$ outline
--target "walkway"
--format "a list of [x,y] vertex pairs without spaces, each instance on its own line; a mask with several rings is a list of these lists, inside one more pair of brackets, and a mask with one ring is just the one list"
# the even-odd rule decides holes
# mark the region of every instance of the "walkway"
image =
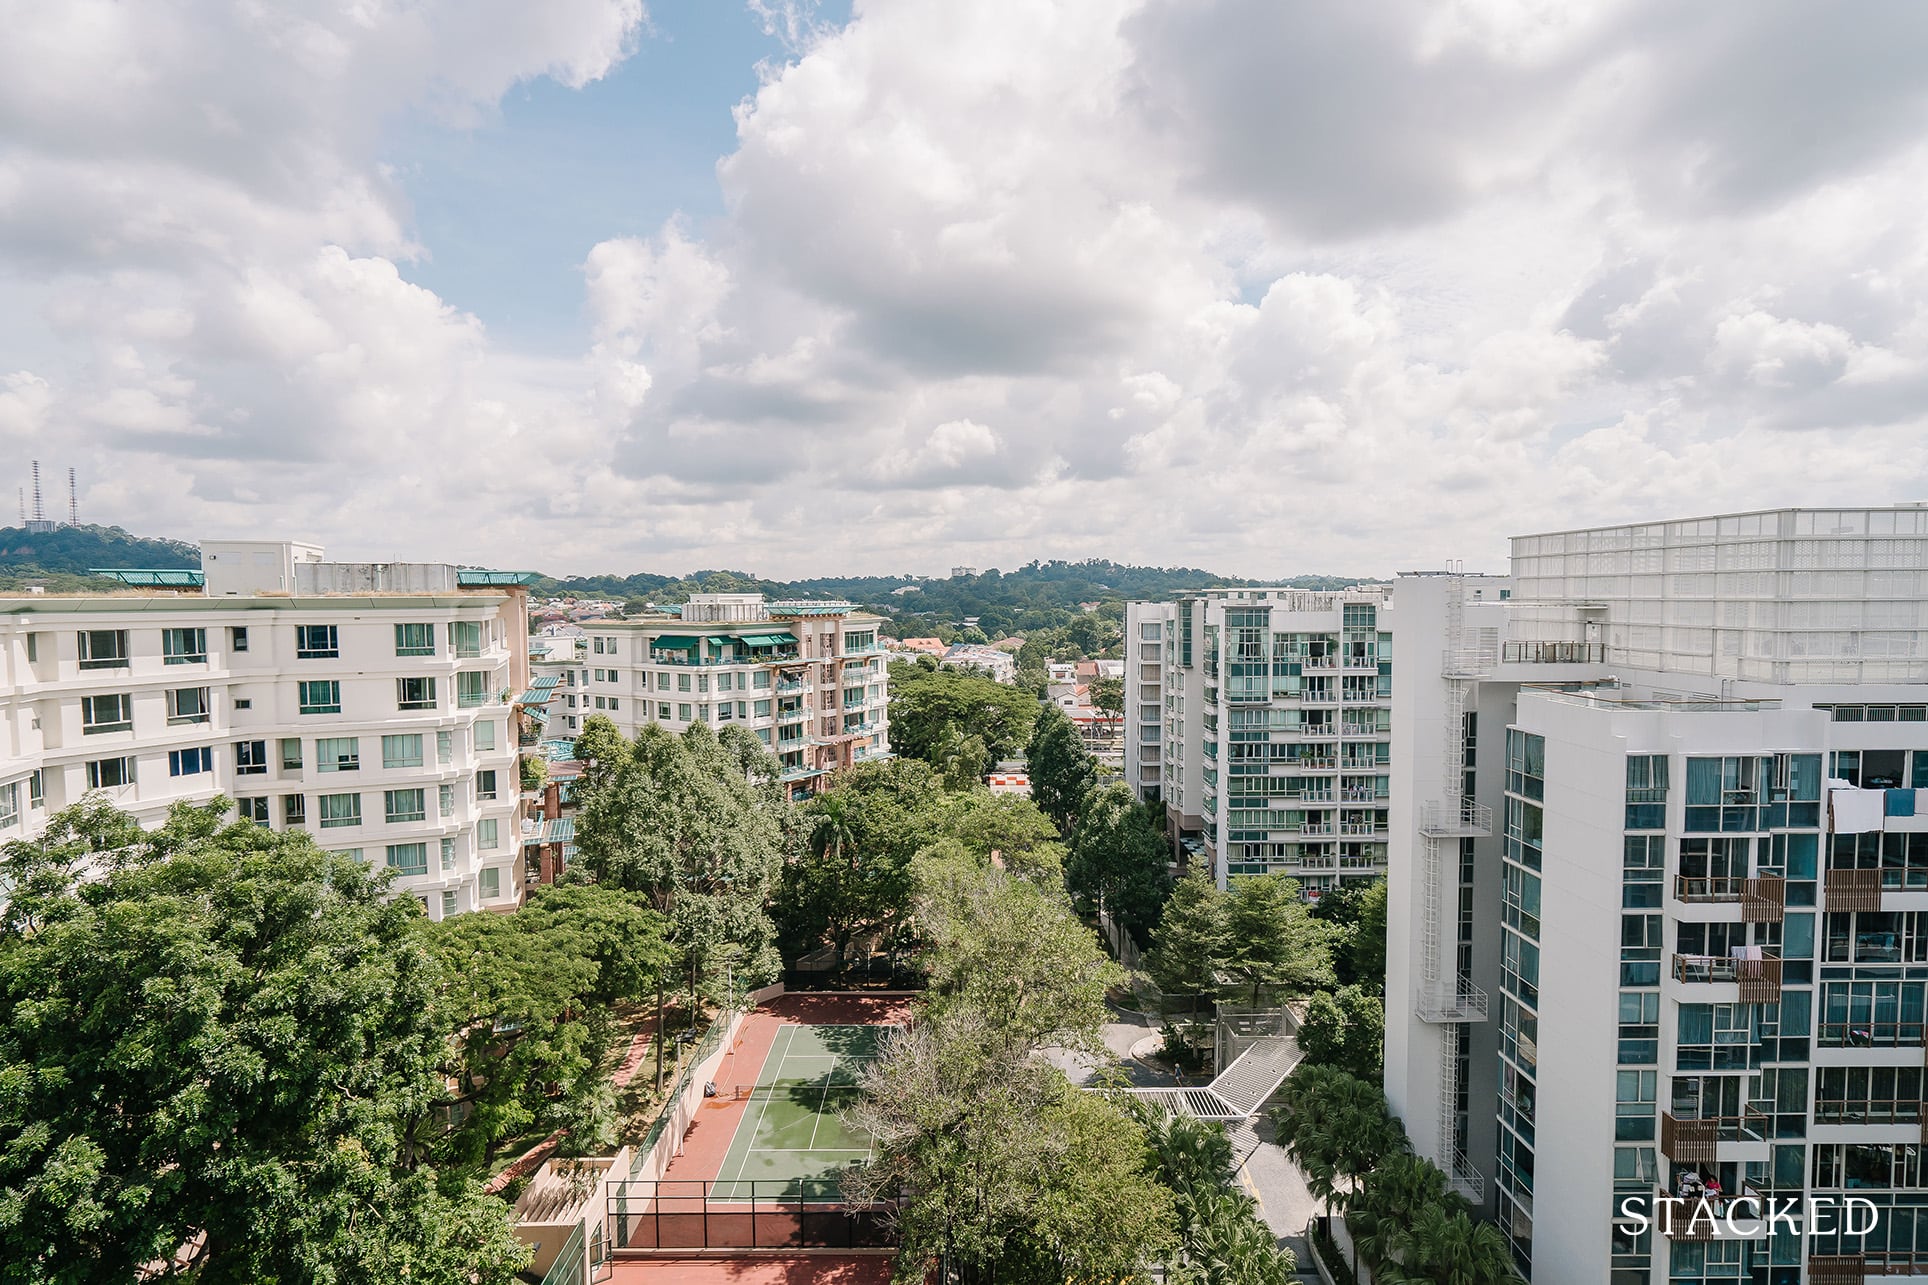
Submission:
[[1196,1088],[1133,1088],[1131,1094],[1155,1103],[1169,1111],[1193,1115],[1199,1118],[1226,1122],[1246,1119],[1254,1115],[1291,1073],[1303,1056],[1294,1039],[1287,1037],[1265,1037],[1257,1040],[1207,1085]]

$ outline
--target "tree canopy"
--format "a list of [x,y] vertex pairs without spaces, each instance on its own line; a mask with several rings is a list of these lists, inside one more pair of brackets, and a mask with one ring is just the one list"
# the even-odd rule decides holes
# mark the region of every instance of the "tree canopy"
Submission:
[[0,930],[0,1222],[0,1255],[11,1281],[134,1280],[143,1264],[181,1258],[197,1281],[232,1283],[275,1280],[509,1282],[526,1258],[499,1199],[484,1195],[471,1170],[431,1163],[449,1098],[443,1080],[452,1034],[441,1020],[441,970],[413,898],[385,899],[385,881],[356,860],[320,851],[307,834],[222,823],[226,800],[178,808],[152,836],[94,804],[53,818],[53,845],[95,877],[61,879],[38,842],[0,849],[0,882],[33,890]]
[[1028,741],[1038,707],[1034,694],[975,674],[899,661],[889,665],[889,737],[894,753],[921,760],[941,768],[963,748],[966,737],[982,742],[985,763],[995,763],[1016,754]]
[[1301,995],[1333,985],[1331,944],[1338,930],[1314,918],[1295,880],[1282,874],[1232,877],[1227,891],[1221,891],[1204,875],[1196,872],[1179,881],[1161,915],[1146,965],[1154,980],[1169,994],[1212,994],[1256,1004],[1268,995]]
[[1089,792],[1083,805],[1066,864],[1066,883],[1074,897],[1107,910],[1141,943],[1148,939],[1172,886],[1168,873],[1171,848],[1152,815],[1127,784],[1116,782]]
[[1064,836],[1074,835],[1086,798],[1097,782],[1097,766],[1070,719],[1055,705],[1046,704],[1039,709],[1025,755],[1033,800]]

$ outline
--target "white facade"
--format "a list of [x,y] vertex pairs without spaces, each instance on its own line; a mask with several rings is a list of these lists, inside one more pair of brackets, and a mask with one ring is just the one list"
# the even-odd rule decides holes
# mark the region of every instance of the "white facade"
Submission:
[[1162,801],[1169,826],[1187,853],[1208,864],[1221,884],[1233,875],[1281,872],[1295,876],[1312,897],[1346,882],[1368,882],[1385,872],[1391,751],[1392,617],[1387,593],[1374,588],[1322,593],[1288,589],[1217,590],[1165,604],[1127,604],[1125,777],[1144,798]]
[[[1386,1089],[1420,1152],[1437,1160],[1501,1225],[1533,1282],[1652,1285],[1738,1280],[1790,1284],[1928,1275],[1928,1184],[1922,1176],[1924,990],[1928,990],[1928,806],[1915,807],[1928,770],[1928,510],[1909,507],[1845,512],[1789,510],[1516,539],[1515,580],[1415,575],[1400,578],[1386,1052]],[[1677,1233],[1639,1232],[1617,1213],[1629,1197],[1648,1202],[1690,1174],[1733,1196],[1873,1202],[1880,1220],[1867,1237],[1843,1235],[1838,1216],[1805,1220],[1797,1231],[1690,1237],[1691,1206],[1680,1206]]]
[[827,774],[863,761],[888,757],[888,676],[876,617],[855,611],[849,604],[765,603],[759,595],[693,595],[682,616],[591,623],[587,646],[576,664],[587,680],[572,692],[565,686],[564,718],[607,717],[628,736],[648,722],[679,732],[696,723],[747,727],[777,754],[794,797],[814,792]]
[[[520,593],[459,590],[440,595],[326,597],[263,596],[234,590],[219,597],[166,593],[0,599],[0,841],[34,837],[53,813],[96,793],[152,827],[174,802],[229,797],[240,816],[271,828],[308,828],[321,846],[397,869],[396,887],[422,899],[431,916],[519,905],[523,881],[517,833],[517,732],[509,699],[527,675]],[[277,578],[293,564],[277,554],[265,566]]]

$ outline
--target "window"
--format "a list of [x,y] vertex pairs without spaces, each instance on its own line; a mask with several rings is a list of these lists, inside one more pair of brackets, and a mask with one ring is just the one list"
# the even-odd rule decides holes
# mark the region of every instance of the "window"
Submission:
[[677,674],[678,686],[677,690],[683,692],[687,692],[691,690],[690,675],[686,674]]
[[263,828],[269,828],[270,821],[269,799],[265,797],[245,797],[236,799],[237,816],[239,820],[252,823]]
[[320,829],[360,826],[362,822],[361,795],[357,793],[341,793],[318,795],[318,816]]
[[594,653],[599,655],[604,654],[604,639],[598,635],[592,639]]
[[171,689],[167,694],[168,721],[169,725],[204,723],[210,721],[210,688]]
[[247,627],[229,627],[230,650],[237,653],[249,651],[248,631]]
[[299,713],[305,715],[341,712],[339,681],[331,680],[321,681],[303,681],[298,683]]
[[235,775],[267,774],[269,766],[265,740],[237,742],[235,746]]
[[399,623],[394,626],[395,636],[395,655],[400,656],[431,656],[435,655],[434,628],[433,623]]
[[443,837],[440,841],[440,862],[442,871],[446,872],[454,869],[456,863],[455,852],[455,841],[453,837]]
[[289,826],[305,825],[305,796],[300,794],[284,795],[284,823]]
[[19,801],[19,787],[17,782],[0,785],[0,830],[18,824],[20,818]]
[[37,769],[29,776],[29,806],[33,808],[39,808],[44,806],[45,799],[44,786],[44,774],[42,770]]
[[233,708],[237,710],[246,710],[252,708],[252,700],[247,698],[238,698],[233,701]]
[[38,633],[28,633],[26,639],[27,659],[29,663],[37,663],[39,658]]
[[131,695],[123,694],[82,697],[82,734],[98,734],[132,730],[132,708]]
[[671,717],[671,707],[669,703],[663,702],[657,704],[657,716],[659,720],[669,720]]
[[298,738],[281,738],[279,742],[282,771],[298,773],[302,766],[302,741]]
[[490,867],[482,869],[479,873],[479,884],[481,896],[484,900],[491,900],[500,897],[500,867]]
[[397,679],[398,707],[402,710],[434,709],[436,705],[436,680],[432,677],[404,677]]
[[497,749],[497,724],[491,720],[478,720],[473,727],[474,747],[477,751]]
[[383,768],[419,767],[423,765],[423,745],[422,736],[418,734],[396,734],[382,736]]
[[386,845],[387,866],[401,875],[425,875],[427,871],[427,845],[423,842]]
[[208,661],[205,628],[169,628],[162,631],[164,663],[168,665],[189,664],[203,664]]
[[87,762],[86,775],[89,789],[103,789],[125,786],[133,783],[135,779],[134,759],[129,758],[113,758]]
[[448,918],[458,913],[458,894],[456,890],[445,890],[441,893],[440,904],[440,910],[442,918]]
[[483,627],[481,622],[469,621],[457,621],[451,623],[450,630],[455,656],[459,658],[472,658],[482,655],[483,637]]
[[315,744],[317,770],[324,773],[357,771],[359,767],[359,738],[321,738]]
[[297,625],[297,657],[301,659],[339,658],[338,628],[333,625]]
[[678,713],[677,717],[680,721],[689,722],[692,716],[691,705],[687,703],[679,703],[677,707]]
[[483,705],[488,701],[491,675],[484,671],[461,671],[456,674],[457,707],[468,708]]
[[656,688],[659,690],[669,690],[670,682],[670,675],[666,672],[659,672],[656,676]]
[[497,798],[497,774],[494,769],[479,771],[476,775],[476,792],[478,800],[493,800]]
[[84,669],[126,668],[128,663],[127,636],[126,631],[91,630],[79,632],[79,668]]
[[618,698],[612,697],[608,701],[608,709],[612,712],[617,712],[619,709],[619,702]]
[[169,772],[171,777],[179,777],[213,772],[212,749],[205,747],[196,747],[188,749],[169,751]]
[[438,765],[446,766],[451,763],[453,755],[453,733],[448,730],[438,730],[436,734],[436,745]]
[[760,700],[753,702],[754,716],[761,718],[770,716],[772,709],[772,703],[768,700]]
[[477,827],[478,848],[484,851],[493,851],[499,847],[499,823],[495,818],[479,820]]
[[441,784],[438,788],[438,816],[445,820],[452,815],[455,809],[455,801],[454,786],[450,784]]
[[418,788],[385,791],[385,819],[390,824],[425,821],[425,790]]

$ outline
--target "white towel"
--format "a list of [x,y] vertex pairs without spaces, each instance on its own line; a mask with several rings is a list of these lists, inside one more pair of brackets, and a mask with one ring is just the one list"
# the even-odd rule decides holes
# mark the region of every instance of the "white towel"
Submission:
[[1856,834],[1882,830],[1884,825],[1886,791],[1849,788],[1829,789],[1830,831],[1837,834]]

